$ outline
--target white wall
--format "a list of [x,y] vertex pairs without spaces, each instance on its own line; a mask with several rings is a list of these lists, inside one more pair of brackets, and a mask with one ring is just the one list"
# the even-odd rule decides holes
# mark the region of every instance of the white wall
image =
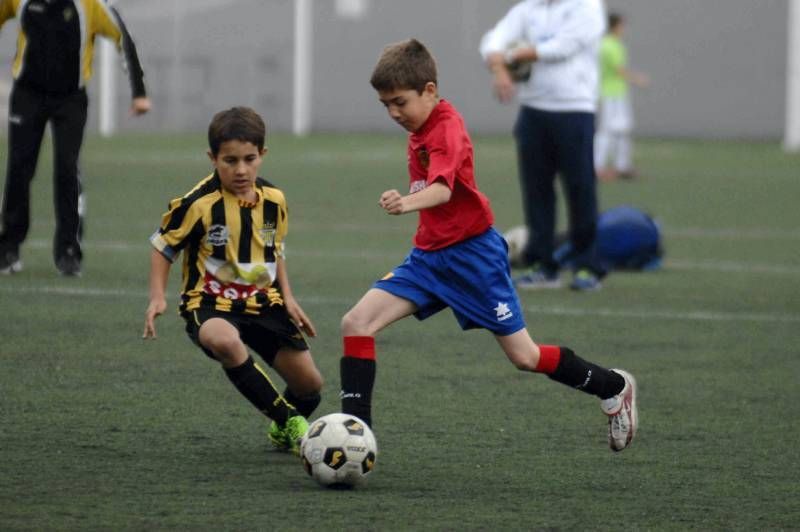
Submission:
[[[648,72],[654,81],[649,91],[636,91],[634,101],[639,134],[665,136],[780,138],[784,131],[787,0],[608,0],[610,6],[625,12],[630,20],[628,35],[632,65]],[[116,1],[139,48],[155,107],[152,115],[134,121],[127,118],[128,91],[126,79],[119,73],[118,125],[120,129],[175,130],[204,130],[213,112],[236,103],[254,106],[266,115],[272,129],[290,131],[292,120],[293,9],[291,0],[120,0]],[[513,106],[500,106],[490,98],[489,79],[476,52],[480,37],[514,2],[510,0],[359,0],[366,8],[362,19],[342,18],[336,11],[337,0],[314,0],[313,126],[315,130],[393,130],[367,81],[383,44],[414,36],[426,42],[439,61],[441,94],[457,103],[474,132],[508,132],[515,113]],[[0,31],[0,84],[9,80],[15,33],[13,20]],[[95,129],[97,98],[92,98],[91,125]]]

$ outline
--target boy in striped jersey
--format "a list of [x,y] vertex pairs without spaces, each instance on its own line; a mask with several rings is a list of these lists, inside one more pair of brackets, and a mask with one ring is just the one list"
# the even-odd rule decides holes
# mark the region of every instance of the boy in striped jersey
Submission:
[[[172,200],[159,228],[151,237],[150,301],[146,312],[143,338],[156,338],[155,319],[166,310],[165,292],[171,264],[180,252],[184,251],[180,313],[186,322],[186,333],[209,357],[220,362],[225,373],[240,393],[272,421],[267,435],[275,447],[298,454],[300,439],[308,428],[306,419],[319,404],[322,378],[311,356],[303,332],[312,337],[316,335],[314,326],[293,296],[283,254],[283,243],[288,224],[284,193],[257,175],[265,154],[266,125],[253,109],[237,107],[216,114],[209,127],[209,156],[215,171],[182,197]],[[248,347],[257,353],[285,380],[287,387],[283,394],[279,393],[264,370],[249,356]]]

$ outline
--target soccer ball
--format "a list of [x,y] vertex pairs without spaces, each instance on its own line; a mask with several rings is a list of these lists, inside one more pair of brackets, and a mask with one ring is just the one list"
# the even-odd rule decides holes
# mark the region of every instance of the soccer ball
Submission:
[[301,457],[305,471],[321,485],[332,487],[353,487],[364,484],[374,467],[377,455],[377,444],[373,433],[367,425],[356,416],[340,413],[333,413],[319,418],[311,424],[301,443]]
[[519,264],[522,259],[522,255],[528,239],[529,234],[527,226],[515,226],[510,229],[503,235],[508,245],[508,257],[511,264]]
[[[513,81],[518,83],[528,81],[530,78],[532,71],[532,62],[513,62],[506,65]],[[525,41],[514,41],[508,46],[507,50],[511,51],[520,48],[530,48],[531,44]]]

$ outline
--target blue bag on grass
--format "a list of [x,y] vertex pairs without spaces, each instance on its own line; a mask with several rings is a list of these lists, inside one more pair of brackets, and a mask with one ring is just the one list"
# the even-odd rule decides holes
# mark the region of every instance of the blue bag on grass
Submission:
[[[596,247],[596,253],[601,264],[607,271],[620,270],[652,271],[661,267],[663,252],[660,228],[652,218],[641,210],[628,206],[620,206],[605,211],[598,216]],[[568,241],[558,247],[554,255],[556,259],[562,267],[569,268],[573,266],[572,246]]]

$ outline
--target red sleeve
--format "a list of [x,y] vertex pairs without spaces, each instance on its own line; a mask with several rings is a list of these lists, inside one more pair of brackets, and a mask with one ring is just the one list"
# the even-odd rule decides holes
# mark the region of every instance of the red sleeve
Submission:
[[432,133],[429,140],[429,152],[430,162],[427,175],[427,184],[429,185],[440,179],[452,190],[454,186],[457,173],[462,164],[465,145],[460,130],[452,120],[439,124]]

